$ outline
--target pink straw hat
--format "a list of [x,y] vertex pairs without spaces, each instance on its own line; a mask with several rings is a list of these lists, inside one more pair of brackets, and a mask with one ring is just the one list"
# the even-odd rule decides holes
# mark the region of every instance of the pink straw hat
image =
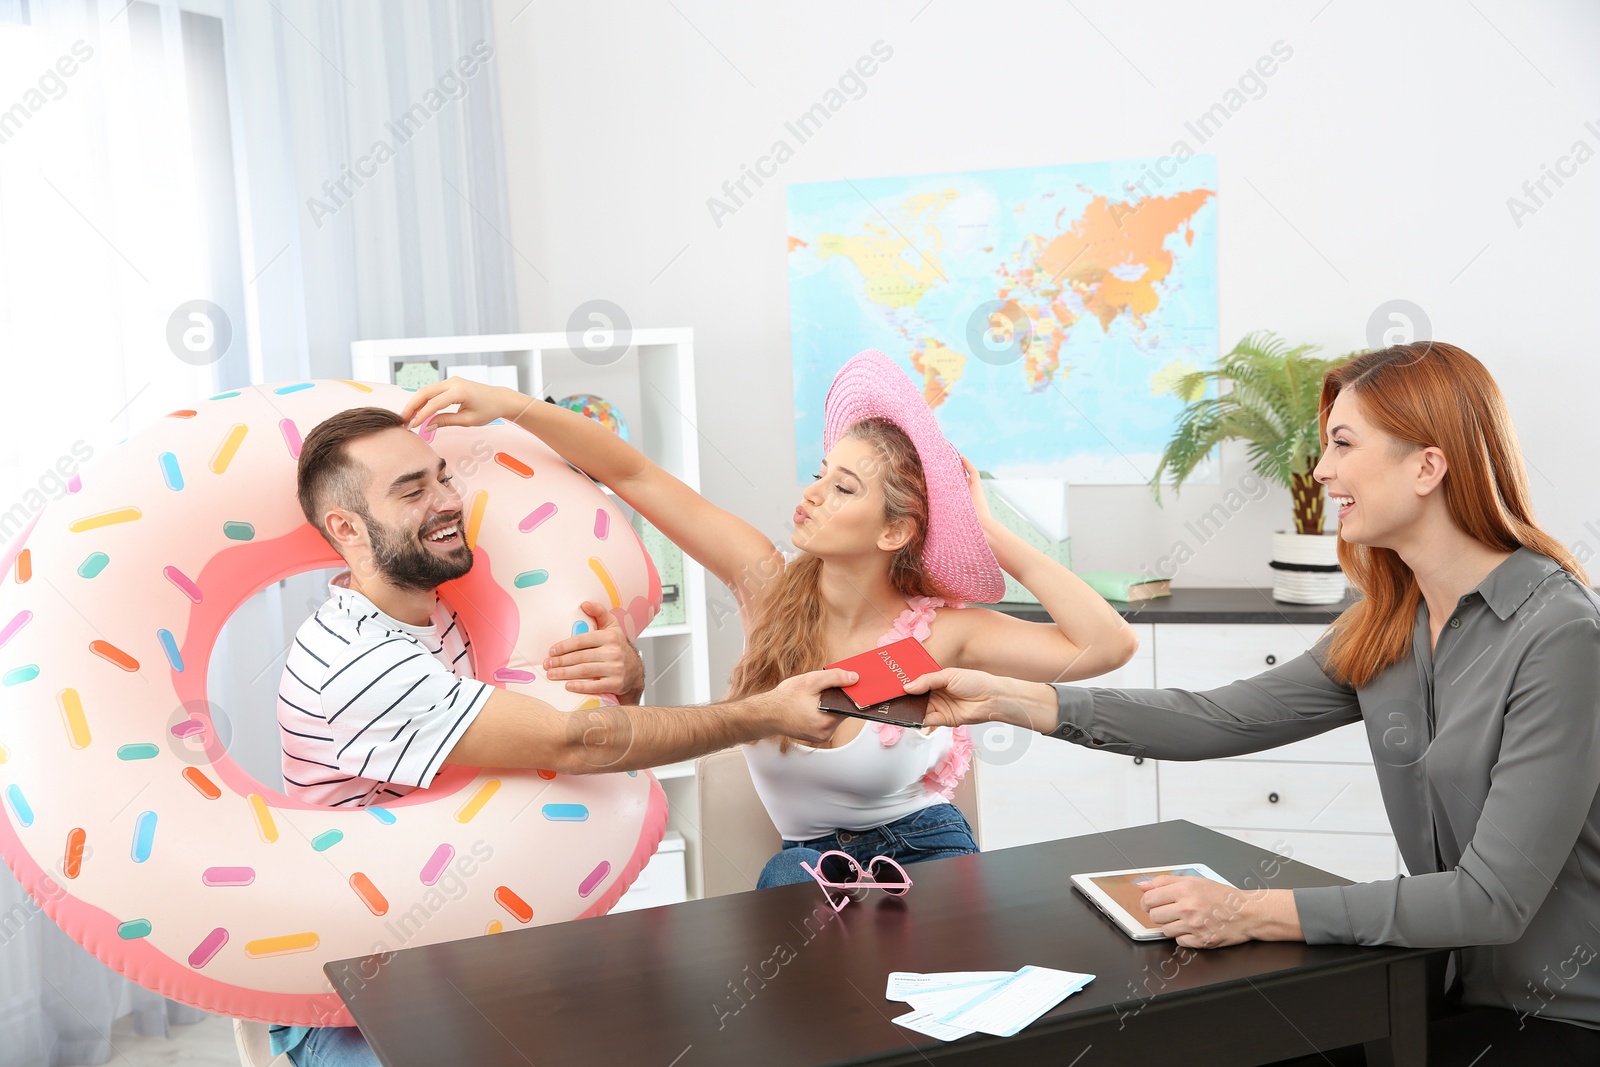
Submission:
[[944,437],[921,392],[894,362],[877,350],[865,350],[852,358],[836,374],[825,403],[824,451],[830,451],[853,424],[869,418],[888,419],[907,434],[920,457],[929,503],[929,526],[921,558],[926,571],[950,596],[969,603],[996,603],[1004,593],[1004,575],[987,542],[974,507],[959,453]]

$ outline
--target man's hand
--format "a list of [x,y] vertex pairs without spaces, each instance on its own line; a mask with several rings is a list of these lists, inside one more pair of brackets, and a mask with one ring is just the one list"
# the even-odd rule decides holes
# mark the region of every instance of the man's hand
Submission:
[[924,721],[927,726],[952,726],[997,722],[1048,733],[1057,727],[1056,692],[1046,683],[1028,682],[969,669],[948,668],[916,678],[905,686],[907,693],[929,693],[929,708]]
[[[400,413],[411,429],[419,429],[431,419],[431,427],[485,425],[500,417],[510,418],[532,401],[513,390],[481,383],[462,377],[452,377],[420,387],[410,399]],[[456,412],[443,411],[452,405],[459,405]]]
[[566,638],[552,645],[544,663],[545,677],[553,681],[565,681],[567,691],[588,695],[614,694],[624,703],[637,704],[645,684],[644,667],[639,653],[628,641],[615,615],[598,604],[585,601],[580,608],[595,622],[589,631]]
[[824,689],[854,685],[859,678],[855,672],[835,668],[812,672],[787,679],[759,699],[770,702],[775,720],[771,734],[791,737],[813,744],[827,743],[844,718],[835,713],[820,710],[820,694]]

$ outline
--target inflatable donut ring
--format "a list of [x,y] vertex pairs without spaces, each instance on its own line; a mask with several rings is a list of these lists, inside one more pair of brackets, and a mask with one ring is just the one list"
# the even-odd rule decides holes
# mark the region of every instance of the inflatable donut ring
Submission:
[[[296,1025],[353,1025],[321,969],[329,961],[606,913],[654,852],[665,830],[666,798],[648,772],[582,775],[446,767],[433,784],[379,808],[344,810],[303,804],[252,778],[229,756],[207,699],[207,668],[221,626],[244,601],[280,578],[343,563],[298,510],[294,477],[302,437],[322,420],[353,405],[401,409],[409,393],[395,386],[318,379],[225,392],[189,410],[176,411],[97,458],[0,559],[0,852],[29,893],[64,931],[112,968],[166,997],[229,1016]],[[519,427],[504,424],[423,432],[457,476],[475,566],[439,592],[468,630],[475,676],[572,710],[593,704],[536,671],[553,642],[583,629],[582,601],[608,602],[632,638],[653,618],[662,594],[656,571],[626,518],[592,482]]]

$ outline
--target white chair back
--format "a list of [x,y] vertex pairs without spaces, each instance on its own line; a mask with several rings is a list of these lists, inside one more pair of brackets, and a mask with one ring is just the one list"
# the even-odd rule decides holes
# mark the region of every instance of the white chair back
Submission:
[[736,747],[697,760],[696,784],[700,825],[700,883],[704,897],[711,897],[754,889],[762,867],[781,847],[781,839],[755,790],[743,753]]
[[273,1056],[270,1050],[269,1028],[265,1023],[236,1019],[233,1023],[237,1047],[242,1067],[293,1067],[287,1055]]

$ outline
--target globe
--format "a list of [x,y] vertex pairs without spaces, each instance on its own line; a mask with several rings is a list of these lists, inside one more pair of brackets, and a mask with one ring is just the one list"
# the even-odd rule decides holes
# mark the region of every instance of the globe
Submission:
[[601,424],[625,441],[630,440],[626,423],[621,413],[611,402],[593,394],[580,393],[564,397],[554,402],[560,406],[576,412]]

